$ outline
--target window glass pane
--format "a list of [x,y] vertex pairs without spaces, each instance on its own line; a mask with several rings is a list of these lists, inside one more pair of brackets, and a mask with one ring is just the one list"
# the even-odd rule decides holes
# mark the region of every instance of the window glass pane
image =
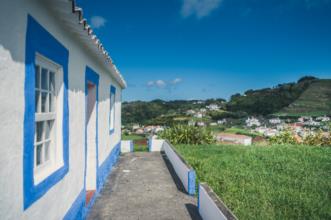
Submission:
[[47,90],[48,90],[48,73],[47,69],[43,68],[42,67],[41,74],[41,88]]
[[55,73],[53,72],[49,72],[49,87],[50,91],[55,91],[55,79],[54,76],[55,78]]
[[41,95],[41,112],[47,112],[48,108],[47,107],[47,99],[48,93],[46,92],[42,92]]
[[39,105],[40,107],[40,92],[39,91],[35,91],[35,112],[39,112],[40,110]]
[[36,164],[37,166],[41,164],[42,162],[42,144],[38,145],[36,147]]
[[49,139],[52,131],[53,126],[53,122],[55,121],[52,120],[50,120],[46,122],[46,130],[45,139]]
[[36,125],[36,142],[40,142],[42,140],[43,130],[43,122],[37,122]]
[[35,67],[35,88],[40,88],[40,68],[37,64]]
[[55,96],[51,93],[49,93],[49,112],[54,112],[55,111],[54,109],[55,105],[54,107],[54,100],[55,102],[54,97]]
[[49,151],[50,145],[50,141],[49,141],[45,143],[44,147],[44,151],[45,155],[44,154],[45,161],[48,161],[50,157],[49,153],[50,155]]
[[49,139],[50,137],[50,128],[51,130],[50,125],[48,120],[47,122],[45,122],[46,127],[45,130],[45,140]]
[[110,129],[114,129],[114,125],[115,113],[115,94],[112,93],[111,95],[110,102],[111,106],[110,107]]

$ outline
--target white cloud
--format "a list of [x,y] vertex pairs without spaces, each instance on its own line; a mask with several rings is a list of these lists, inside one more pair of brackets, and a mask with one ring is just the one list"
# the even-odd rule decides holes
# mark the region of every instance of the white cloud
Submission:
[[152,87],[163,88],[167,86],[167,83],[163,80],[159,80],[161,79],[154,81],[148,81],[147,84],[148,87]]
[[96,28],[95,29],[103,27],[107,21],[106,19],[100,16],[92,16],[91,19],[91,24],[92,28]]
[[155,84],[155,82],[153,81],[149,81],[148,83],[147,81],[147,86],[150,87],[154,86]]
[[223,0],[183,0],[183,3],[181,11],[181,15],[185,18],[191,16],[195,16],[199,19],[203,17],[207,16],[214,10],[219,7],[222,1]]
[[147,87],[163,88],[167,88],[169,89],[182,82],[182,79],[180,78],[176,78],[170,81],[161,80],[161,79],[153,81],[148,81],[146,85],[147,85]]
[[167,86],[165,85],[167,85],[165,81],[161,80],[157,80],[155,83],[156,86],[160,88],[163,88]]
[[177,78],[171,81],[171,83],[175,85],[182,82],[182,79],[181,78]]

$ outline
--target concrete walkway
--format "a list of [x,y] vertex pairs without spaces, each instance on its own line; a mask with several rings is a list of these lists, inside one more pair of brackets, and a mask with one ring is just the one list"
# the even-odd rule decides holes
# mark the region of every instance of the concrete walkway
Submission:
[[139,153],[130,153],[122,155],[117,165],[113,170],[90,213],[87,219],[91,219],[134,220],[159,220],[168,219],[178,220],[193,219],[201,219],[198,213],[196,205],[196,199],[184,193],[183,188],[174,172],[165,155],[158,153],[143,152]]

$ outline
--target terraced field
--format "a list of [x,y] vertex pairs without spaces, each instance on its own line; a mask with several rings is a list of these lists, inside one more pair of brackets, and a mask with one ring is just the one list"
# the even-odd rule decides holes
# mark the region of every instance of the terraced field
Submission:
[[283,116],[312,116],[327,115],[331,115],[331,80],[318,80],[312,83],[306,91],[304,91],[302,95],[294,102],[287,107],[281,111],[276,115]]

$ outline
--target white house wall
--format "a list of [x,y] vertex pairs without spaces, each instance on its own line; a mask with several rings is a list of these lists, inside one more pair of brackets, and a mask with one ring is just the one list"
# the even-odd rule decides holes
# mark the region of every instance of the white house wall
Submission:
[[[78,42],[74,35],[63,29],[61,23],[55,15],[49,12],[40,1],[28,0],[11,0],[9,1],[1,1],[0,6],[0,99],[1,103],[0,114],[1,129],[0,134],[1,145],[0,150],[0,219],[29,219],[33,220],[40,219],[62,219],[73,203],[83,188],[84,182],[85,150],[85,70],[87,65],[99,74],[99,109],[98,113],[99,151],[99,166],[104,161],[116,144],[120,143],[121,135],[121,87],[110,76],[107,72]],[[27,19],[28,13],[61,43],[69,52],[68,75],[69,86],[68,90],[69,110],[69,172],[56,184],[52,187],[38,200],[33,203],[28,209],[24,210],[23,205],[23,137],[25,66],[25,41],[27,26]],[[109,97],[110,83],[116,87],[116,107],[115,132],[110,135],[109,130]]]

